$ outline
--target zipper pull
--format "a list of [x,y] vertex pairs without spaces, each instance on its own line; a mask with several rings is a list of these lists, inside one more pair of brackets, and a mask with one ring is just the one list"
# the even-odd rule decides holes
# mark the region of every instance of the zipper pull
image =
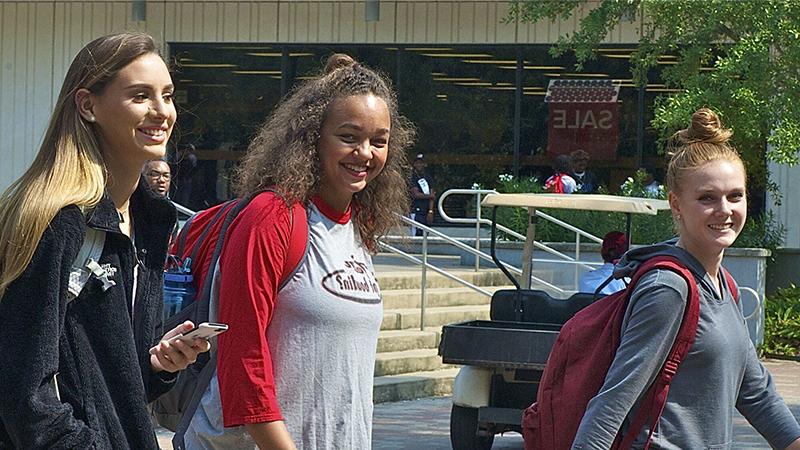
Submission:
[[139,249],[136,256],[137,258],[137,263],[141,268],[145,268],[145,264],[144,262],[146,258],[147,253],[147,249],[143,248],[142,248],[140,249]]

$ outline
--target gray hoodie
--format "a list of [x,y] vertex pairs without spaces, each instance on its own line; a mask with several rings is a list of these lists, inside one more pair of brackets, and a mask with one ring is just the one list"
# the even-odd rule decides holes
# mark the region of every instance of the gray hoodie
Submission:
[[[722,298],[716,291],[709,276],[701,264],[689,253],[674,245],[674,241],[631,250],[619,261],[614,277],[630,276],[642,262],[658,254],[673,255],[685,263],[695,276],[700,294],[700,315],[695,342],[673,379],[664,411],[651,443],[652,449],[731,449],[733,444],[733,412],[735,407],[774,448],[782,449],[800,437],[800,426],[776,391],[771,376],[760,362],[750,340],[741,309],[735,302],[721,272]],[[676,337],[685,307],[688,288],[686,281],[679,275],[669,270],[652,270],[644,275],[634,288],[622,325],[620,345],[601,390],[589,403],[573,444],[573,449],[610,449],[619,428],[625,429],[637,410],[644,393],[654,381],[667,356]],[[644,429],[633,447],[641,449],[650,430]]]

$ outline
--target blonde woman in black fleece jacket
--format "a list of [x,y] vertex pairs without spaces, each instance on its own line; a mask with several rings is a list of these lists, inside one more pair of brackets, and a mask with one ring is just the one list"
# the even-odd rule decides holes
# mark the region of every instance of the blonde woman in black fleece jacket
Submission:
[[[97,38],[80,51],[69,68],[42,145],[33,164],[0,198],[0,353],[4,356],[0,369],[0,449],[158,449],[146,404],[170,388],[176,373],[195,360],[199,352],[208,350],[208,342],[170,344],[165,340],[193,326],[187,322],[164,334],[161,324],[162,273],[168,237],[175,219],[174,207],[166,200],[157,198],[138,181],[143,162],[162,157],[176,118],[170,75],[150,36],[136,33],[126,33]],[[68,301],[69,272],[89,228],[105,232],[104,248],[98,262],[113,286],[101,284],[102,277],[91,277],[76,299]],[[58,391],[50,384],[56,375]]]

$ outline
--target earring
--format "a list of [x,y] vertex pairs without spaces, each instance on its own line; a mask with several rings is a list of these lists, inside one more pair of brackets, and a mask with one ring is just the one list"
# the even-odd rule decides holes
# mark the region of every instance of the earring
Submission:
[[95,116],[91,115],[87,117],[86,120],[91,123],[94,123],[96,120]]
[[676,214],[676,219],[677,221],[681,221],[682,220],[682,216],[680,214]]

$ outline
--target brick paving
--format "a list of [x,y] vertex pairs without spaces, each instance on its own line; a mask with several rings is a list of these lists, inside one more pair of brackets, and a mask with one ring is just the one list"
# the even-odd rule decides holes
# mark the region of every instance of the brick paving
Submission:
[[[375,406],[373,432],[373,450],[402,450],[406,449],[445,450],[450,449],[449,432],[450,397],[434,397],[402,402],[379,404]],[[765,364],[772,374],[779,391],[796,417],[800,421],[800,363],[790,361],[766,360]],[[764,439],[737,413],[734,424],[735,442],[733,448],[739,450],[766,449],[770,448]],[[521,435],[514,433],[496,437],[492,450],[519,450],[523,448]],[[158,431],[160,444],[164,450],[171,450],[171,433],[163,429]]]

